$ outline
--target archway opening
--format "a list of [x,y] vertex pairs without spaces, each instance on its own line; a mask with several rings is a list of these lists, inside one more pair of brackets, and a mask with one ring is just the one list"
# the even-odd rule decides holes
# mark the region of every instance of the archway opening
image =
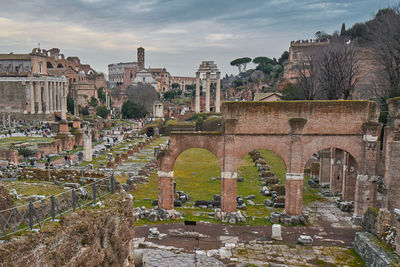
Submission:
[[246,210],[246,214],[260,220],[265,220],[265,217],[268,217],[271,212],[275,211],[279,212],[283,211],[285,204],[285,192],[286,166],[284,160],[277,154],[271,150],[261,149],[257,149],[249,152],[243,157],[238,167],[237,192],[237,206],[239,210]]
[[64,68],[64,67],[60,62],[57,66],[57,68]]
[[49,62],[47,62],[47,68],[53,68],[53,65]]
[[[196,203],[196,201],[214,201],[214,195],[220,195],[221,189],[220,177],[221,173],[220,163],[217,157],[211,152],[205,149],[199,148],[192,148],[184,151],[179,155],[175,161],[173,169],[174,171],[175,193],[175,200],[182,200],[181,202],[182,206],[187,204],[191,206]],[[187,193],[191,198],[187,201],[183,196]],[[211,204],[207,202],[203,204],[208,206]]]
[[358,165],[354,157],[348,152],[339,148],[326,148],[315,153],[309,158],[305,166],[304,173],[303,202],[304,207],[319,213],[329,210],[333,214],[343,218],[345,214],[336,211],[346,212],[349,216],[353,215],[356,186],[356,182],[358,171]]

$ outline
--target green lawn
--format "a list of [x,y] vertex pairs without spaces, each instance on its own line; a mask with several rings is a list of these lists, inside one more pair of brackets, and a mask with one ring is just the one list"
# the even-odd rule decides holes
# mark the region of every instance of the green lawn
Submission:
[[176,182],[176,190],[191,194],[192,201],[197,200],[211,200],[215,194],[220,194],[221,190],[221,184],[220,180],[211,181],[211,177],[220,177],[221,170],[218,159],[210,152],[204,149],[196,148],[192,148],[181,153],[176,160],[174,166],[174,179]]
[[36,143],[46,142],[50,142],[54,141],[54,138],[48,137],[33,137],[27,136],[29,137],[23,136],[19,136],[21,137],[9,137],[1,139],[0,140],[0,148],[8,148],[15,142],[20,142],[29,143],[31,147],[32,146],[36,145]]

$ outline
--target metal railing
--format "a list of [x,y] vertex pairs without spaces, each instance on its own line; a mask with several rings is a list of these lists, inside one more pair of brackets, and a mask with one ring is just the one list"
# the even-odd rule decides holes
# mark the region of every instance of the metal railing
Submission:
[[41,228],[43,223],[47,221],[56,221],[56,218],[61,217],[66,213],[77,209],[81,209],[86,206],[90,205],[95,206],[99,205],[103,207],[103,200],[105,196],[115,192],[115,182],[114,175],[112,175],[108,178],[101,178],[91,183],[67,190],[59,194],[50,196],[40,200],[30,202],[30,203],[0,211],[0,239],[6,238],[10,235],[29,229],[32,231],[37,227]]

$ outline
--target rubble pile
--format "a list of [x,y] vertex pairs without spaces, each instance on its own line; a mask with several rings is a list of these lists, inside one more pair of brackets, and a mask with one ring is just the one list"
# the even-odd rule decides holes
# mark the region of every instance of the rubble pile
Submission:
[[285,211],[280,212],[282,213],[277,212],[273,212],[271,213],[269,218],[271,223],[275,224],[280,223],[284,224],[285,225],[296,225],[301,224],[306,225],[308,220],[308,214],[305,212],[303,212],[303,215],[296,215],[298,216],[292,215],[287,215]]
[[241,211],[233,212],[222,212],[220,208],[216,208],[214,211],[215,220],[225,222],[229,222],[230,224],[241,223],[245,223],[246,221],[247,216],[246,215],[241,213]]
[[[267,197],[271,197],[271,199],[267,198],[264,201],[265,205],[270,207],[279,208],[285,208],[285,185],[279,184],[279,180],[270,169],[270,168],[266,162],[262,157],[259,151],[254,150],[249,152],[249,154],[258,170],[260,179],[258,180],[262,182],[262,187],[260,191],[262,195]],[[242,204],[241,206],[237,208],[242,208]]]
[[183,218],[184,214],[180,212],[174,210],[170,210],[160,209],[158,207],[151,209],[147,209],[146,207],[142,206],[143,207],[139,207],[135,208],[135,210],[136,214],[139,219],[147,219],[152,222],[158,221],[175,220],[179,220]]

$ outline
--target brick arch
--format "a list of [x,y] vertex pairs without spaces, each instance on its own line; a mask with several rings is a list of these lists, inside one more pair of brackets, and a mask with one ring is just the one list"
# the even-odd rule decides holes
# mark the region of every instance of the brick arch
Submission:
[[255,149],[261,149],[268,150],[273,152],[281,158],[285,164],[286,170],[287,172],[290,160],[290,153],[287,148],[290,143],[290,138],[286,136],[248,136],[246,137],[236,137],[232,140],[228,141],[226,145],[225,162],[225,166],[228,170],[227,171],[237,172],[240,163],[245,156],[251,151]]
[[303,147],[303,154],[302,167],[301,172],[304,171],[306,165],[308,160],[310,159],[312,155],[322,150],[329,148],[337,148],[347,152],[354,158],[356,162],[359,169],[363,160],[363,145],[361,136],[355,136],[351,137],[347,136],[343,137],[334,136],[332,137],[322,137],[324,138],[313,137],[314,140],[305,144]]
[[173,167],[176,160],[179,155],[183,152],[189,149],[194,148],[201,148],[206,150],[214,154],[219,161],[221,170],[223,169],[223,145],[221,147],[222,139],[221,135],[207,135],[203,134],[183,135],[176,134],[170,136],[170,141],[169,148],[166,155],[161,158],[159,164],[159,169],[162,171],[166,171],[168,172],[173,171]]

